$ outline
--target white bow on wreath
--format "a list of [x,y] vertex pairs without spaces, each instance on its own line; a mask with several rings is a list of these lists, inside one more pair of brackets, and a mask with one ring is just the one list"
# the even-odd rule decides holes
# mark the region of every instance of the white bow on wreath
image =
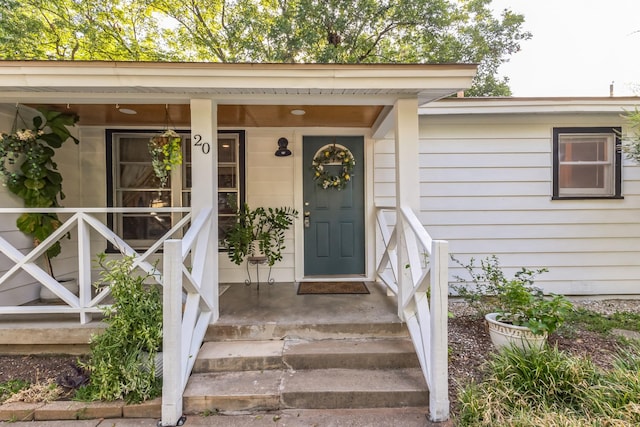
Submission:
[[[351,179],[352,175],[352,171],[355,166],[355,160],[352,154],[348,149],[339,147],[334,144],[321,149],[312,162],[312,169],[314,173],[313,179],[324,189],[333,188],[339,190],[343,189]],[[337,175],[331,175],[325,168],[325,166],[331,164],[341,165],[341,172]]]

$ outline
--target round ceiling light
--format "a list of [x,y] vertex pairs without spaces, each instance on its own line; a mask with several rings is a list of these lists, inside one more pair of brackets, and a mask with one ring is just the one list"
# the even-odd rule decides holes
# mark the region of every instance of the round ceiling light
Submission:
[[118,111],[124,114],[133,115],[137,114],[137,111],[132,109],[126,108],[119,108]]
[[294,109],[289,112],[293,115],[300,116],[301,116],[306,114],[306,111],[302,109]]

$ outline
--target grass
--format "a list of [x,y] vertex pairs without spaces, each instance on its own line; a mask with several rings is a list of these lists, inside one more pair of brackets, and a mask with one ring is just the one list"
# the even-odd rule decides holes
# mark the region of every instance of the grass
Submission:
[[0,382],[0,403],[2,403],[10,397],[24,389],[28,388],[30,384],[24,380],[16,379],[15,380],[11,380],[4,382]]
[[617,312],[608,316],[604,316],[592,311],[582,308],[574,310],[566,319],[565,325],[562,329],[563,333],[577,326],[581,326],[585,329],[595,332],[606,334],[615,329],[623,329],[640,332],[640,314],[628,312]]
[[[523,426],[567,427],[634,426],[640,425],[640,341],[628,341],[621,349],[611,369],[604,370],[597,367],[587,359],[567,354],[554,347],[525,351],[513,348],[492,354],[487,363],[487,375],[482,383],[469,385],[459,392],[460,408],[456,425],[464,426],[518,427]],[[572,322],[583,322],[604,333],[618,327],[622,327],[637,316],[627,314],[600,319],[584,311],[577,313]],[[640,326],[636,322],[632,329],[637,330]]]
[[62,395],[63,391],[52,379],[45,382],[39,382],[32,384],[25,383],[26,385],[5,398],[4,403],[19,402],[33,403],[42,402],[48,402],[58,400],[61,395]]

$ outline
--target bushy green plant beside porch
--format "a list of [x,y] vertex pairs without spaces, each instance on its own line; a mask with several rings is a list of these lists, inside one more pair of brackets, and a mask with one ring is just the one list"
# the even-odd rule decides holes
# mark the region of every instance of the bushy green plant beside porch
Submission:
[[109,286],[114,303],[104,309],[105,321],[108,325],[104,332],[93,337],[90,344],[90,359],[82,365],[88,372],[90,377],[89,383],[78,390],[76,397],[81,400],[110,400],[123,399],[129,403],[141,402],[159,396],[161,392],[161,380],[156,375],[155,356],[162,347],[162,326],[163,318],[161,293],[157,286],[150,286],[145,283],[150,275],[137,273],[133,268],[133,257],[113,260],[107,260],[103,253],[99,258],[99,263],[103,269],[97,287]]

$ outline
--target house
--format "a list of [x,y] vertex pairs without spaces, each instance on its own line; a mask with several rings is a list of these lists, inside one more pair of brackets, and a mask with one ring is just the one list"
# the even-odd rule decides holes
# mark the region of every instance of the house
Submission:
[[[1,190],[0,250],[0,296],[3,302],[0,313],[43,313],[43,308],[22,305],[37,298],[40,283],[54,290],[68,304],[60,310],[79,314],[83,323],[89,321],[103,297],[91,295],[91,258],[100,250],[141,254],[138,265],[150,271],[154,259],[162,258],[162,282],[165,287],[165,345],[187,370],[165,365],[165,384],[173,385],[163,395],[163,419],[176,420],[192,353],[198,349],[207,324],[218,320],[218,283],[245,281],[248,269],[231,263],[217,245],[225,223],[233,219],[231,206],[246,202],[251,206],[294,206],[302,215],[287,237],[285,258],[269,273],[278,283],[312,280],[381,280],[398,296],[398,314],[407,322],[431,392],[432,420],[447,419],[446,374],[446,284],[459,270],[449,262],[448,252],[463,261],[497,253],[506,269],[547,266],[551,271],[539,280],[546,291],[576,295],[637,294],[639,269],[636,251],[640,237],[637,221],[639,168],[620,157],[618,131],[627,132],[620,112],[637,104],[636,98],[571,99],[447,98],[471,85],[475,65],[184,64],[84,62],[79,63],[0,61],[0,131],[9,132],[16,117],[27,120],[38,105],[77,113],[81,119],[73,130],[81,144],[65,144],[55,158],[64,177],[65,208],[56,211],[70,220],[57,235],[72,231],[72,240],[64,242],[63,254],[53,262],[60,275],[74,274],[81,284],[78,296],[68,293],[34,261],[42,251],[14,229],[15,217],[25,209],[7,191]],[[183,166],[172,173],[170,185],[161,190],[150,180],[147,139],[168,127],[182,132],[186,147]],[[356,161],[345,188],[330,188],[315,180],[318,155],[336,148],[349,151]],[[346,178],[339,164],[324,179]],[[185,288],[185,316],[173,301],[179,301]],[[187,257],[191,263],[188,270],[181,265]],[[431,287],[431,305],[424,296]]]

